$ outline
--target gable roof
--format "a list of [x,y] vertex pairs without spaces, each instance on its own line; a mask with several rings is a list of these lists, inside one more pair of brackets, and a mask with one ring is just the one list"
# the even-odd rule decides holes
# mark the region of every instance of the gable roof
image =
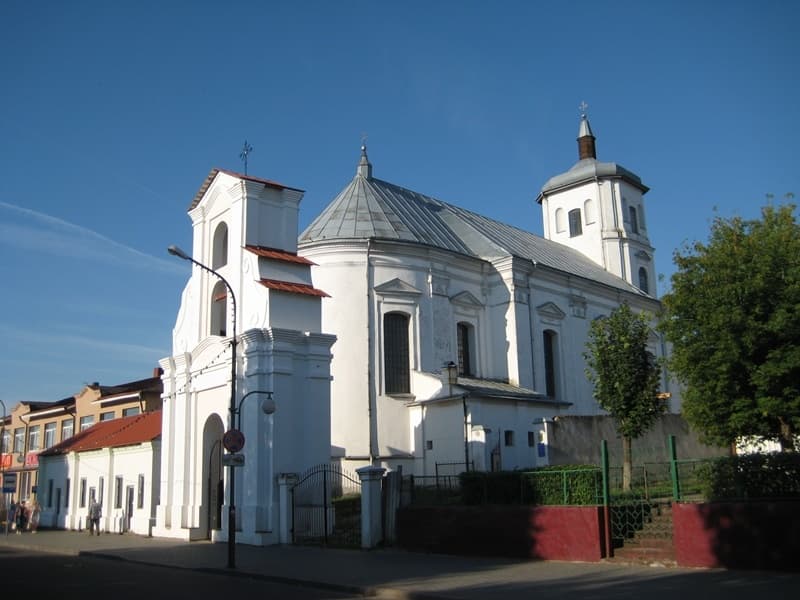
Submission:
[[39,453],[39,457],[67,454],[71,452],[80,452],[105,448],[130,446],[152,441],[160,437],[162,424],[162,414],[161,410],[100,422],[66,440]]
[[267,187],[270,187],[281,190],[286,189],[298,191],[304,191],[297,188],[290,187],[275,181],[255,177],[228,170],[217,168],[212,168],[209,174],[194,197],[187,210],[189,212],[196,208],[218,174],[221,173],[244,180],[262,184]]
[[89,387],[100,390],[101,398],[107,398],[113,396],[124,394],[129,394],[135,392],[156,392],[161,393],[163,384],[160,377],[152,377],[112,386],[91,384]]
[[431,246],[488,261],[509,257],[518,257],[540,265],[642,296],[642,292],[621,278],[607,271],[576,250],[564,245],[462,208],[376,178],[363,176],[363,170],[359,170],[353,179],[302,233],[298,240],[300,247],[338,240],[371,239],[394,240]]

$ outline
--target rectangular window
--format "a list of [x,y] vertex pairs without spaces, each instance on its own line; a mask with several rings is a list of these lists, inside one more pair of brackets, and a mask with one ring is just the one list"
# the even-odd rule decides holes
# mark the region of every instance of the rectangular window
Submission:
[[409,317],[401,313],[387,313],[384,317],[384,355],[385,389],[387,394],[395,393],[399,394],[410,393]]
[[118,509],[122,507],[123,480],[122,476],[117,476],[115,480],[115,488],[114,507]]
[[0,452],[5,453],[9,453],[11,446],[11,432],[5,428],[2,433],[2,443],[1,447]]
[[123,417],[127,417],[137,415],[140,413],[140,409],[137,405],[136,407],[131,407],[123,409],[122,414]]
[[137,503],[137,508],[142,509],[144,506],[144,489],[145,477],[142,473],[138,477]]
[[47,508],[52,508],[53,504],[53,487],[54,483],[53,479],[48,479],[47,503]]
[[24,428],[16,428],[14,431],[14,444],[13,451],[16,453],[22,453],[24,450]]
[[472,376],[471,368],[470,343],[470,325],[463,323],[457,323],[457,344],[459,375],[464,376]]
[[505,446],[513,446],[514,444],[514,431],[510,430],[505,430],[504,435]]
[[29,440],[28,451],[34,451],[39,450],[40,446],[40,437],[41,425],[30,426],[29,433]]
[[84,416],[80,418],[80,431],[84,431],[90,427],[94,424],[94,418],[93,414],[88,416]]
[[433,448],[433,441],[431,440],[427,440],[426,443],[426,449],[428,450],[432,450]]
[[62,421],[61,426],[61,441],[67,440],[73,436],[74,428],[74,422],[71,418]]
[[21,474],[21,482],[19,492],[19,499],[27,501],[30,497],[31,491],[31,485],[32,471],[23,471]]
[[51,422],[46,424],[45,423],[44,442],[44,447],[49,448],[56,444],[56,422]]
[[531,431],[527,431],[528,442],[528,446],[531,447],[535,447],[536,445],[536,439],[535,432]]
[[79,507],[83,508],[86,506],[87,482],[86,478],[80,478],[79,502]]
[[114,415],[115,415],[114,411],[108,411],[100,414],[100,422],[111,420],[115,419]]
[[64,506],[68,508],[69,507],[70,493],[70,486],[71,482],[70,478],[67,478],[66,481],[65,485],[65,489]]
[[569,221],[570,237],[574,237],[578,236],[582,234],[582,230],[581,213],[580,209],[574,209],[569,211],[568,216]]
[[100,476],[98,485],[99,489],[99,492],[98,501],[101,506],[103,505],[104,491],[104,478]]

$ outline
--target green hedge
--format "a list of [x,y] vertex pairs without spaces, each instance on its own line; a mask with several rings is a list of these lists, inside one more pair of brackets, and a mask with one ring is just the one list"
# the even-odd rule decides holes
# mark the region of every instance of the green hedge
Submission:
[[757,454],[717,458],[706,461],[695,469],[703,496],[708,500],[787,498],[800,498],[800,453],[774,453],[772,454]]
[[602,502],[602,476],[598,467],[591,465],[561,465],[535,469],[527,471],[467,472],[460,475],[461,490],[463,503],[468,505],[485,504],[568,505],[594,505]]

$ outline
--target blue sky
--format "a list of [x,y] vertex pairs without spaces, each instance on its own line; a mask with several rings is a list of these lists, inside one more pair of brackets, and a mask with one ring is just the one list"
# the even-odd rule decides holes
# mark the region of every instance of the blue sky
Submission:
[[171,333],[189,266],[165,253],[170,243],[192,249],[187,206],[212,167],[242,170],[239,154],[245,139],[253,146],[248,172],[307,190],[301,208],[301,228],[308,224],[351,178],[357,165],[362,134],[366,134],[375,176],[541,234],[541,214],[535,198],[544,181],[575,163],[580,101],[587,101],[600,160],[616,162],[637,173],[650,188],[646,209],[658,273],[672,274],[672,252],[686,240],[705,239],[712,215],[755,217],[771,193],[778,203],[787,192],[800,193],[797,27],[800,3],[789,1],[623,2],[450,1],[228,2],[141,0],[125,2],[4,0],[0,5],[0,307],[0,397],[10,410],[20,400],[49,401],[70,396],[92,381],[112,385],[150,376],[159,359],[171,353]]

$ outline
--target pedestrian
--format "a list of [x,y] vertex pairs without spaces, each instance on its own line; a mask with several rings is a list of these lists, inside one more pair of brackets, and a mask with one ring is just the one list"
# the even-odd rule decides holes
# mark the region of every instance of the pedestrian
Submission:
[[30,515],[30,521],[29,528],[32,533],[37,533],[39,523],[41,514],[41,509],[38,501],[34,500],[31,508]]
[[88,521],[89,525],[89,534],[90,536],[94,531],[98,537],[100,534],[100,521],[102,510],[101,506],[94,497],[89,507]]
[[16,512],[16,523],[17,527],[16,532],[19,536],[26,527],[28,518],[28,513],[26,505],[24,500],[22,500],[17,507]]

